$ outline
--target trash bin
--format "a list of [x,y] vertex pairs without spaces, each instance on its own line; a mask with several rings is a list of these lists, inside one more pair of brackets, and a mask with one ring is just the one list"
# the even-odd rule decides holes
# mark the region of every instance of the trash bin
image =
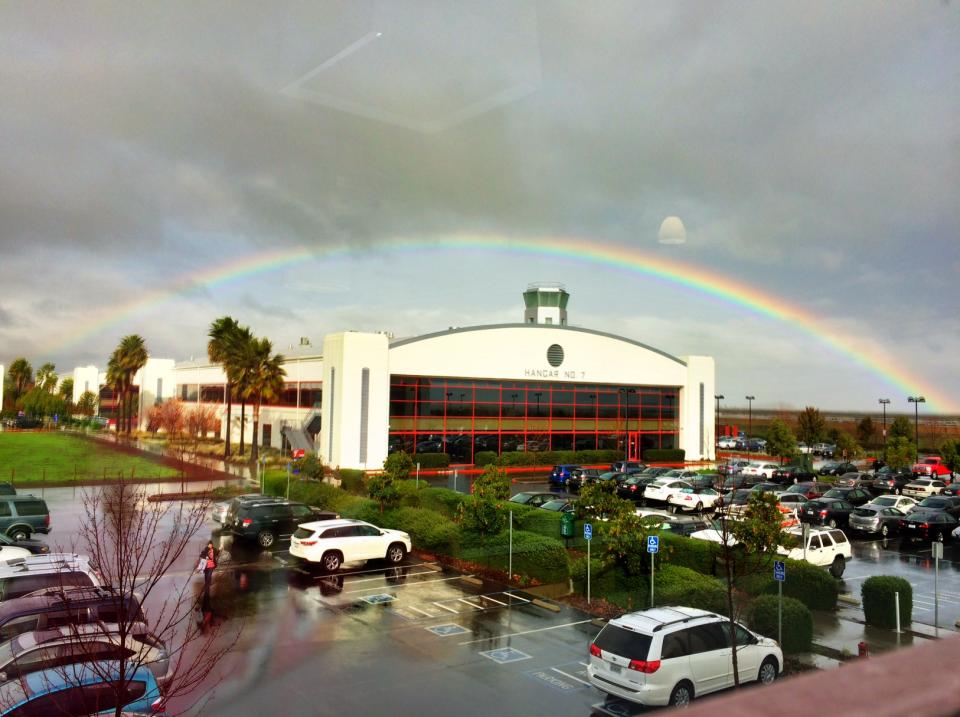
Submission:
[[561,514],[561,537],[566,538],[572,538],[574,535],[574,521],[575,521],[573,513],[566,512]]

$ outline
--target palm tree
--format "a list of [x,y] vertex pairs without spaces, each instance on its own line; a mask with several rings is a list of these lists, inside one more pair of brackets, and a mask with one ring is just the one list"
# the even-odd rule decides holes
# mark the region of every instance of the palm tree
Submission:
[[284,388],[285,371],[283,365],[284,358],[281,354],[271,355],[272,345],[268,339],[253,339],[248,342],[244,355],[244,379],[242,385],[242,396],[251,402],[253,413],[253,430],[251,444],[251,462],[256,463],[258,456],[258,436],[260,411],[263,400],[272,401],[279,397]]
[[210,339],[207,346],[209,361],[223,365],[226,378],[225,393],[226,411],[226,431],[225,438],[224,459],[229,458],[231,441],[231,413],[234,384],[230,368],[231,364],[235,362],[238,344],[245,330],[249,335],[249,330],[241,327],[237,321],[231,317],[225,316],[215,320],[211,325],[208,335]]
[[[129,435],[132,430],[133,409],[129,404],[135,375],[144,367],[149,357],[144,340],[140,335],[132,334],[123,337],[108,362],[108,382],[116,388],[119,386],[121,410],[118,419],[118,433],[124,430]],[[111,363],[113,368],[113,380],[110,379],[111,371]]]
[[33,370],[31,365],[25,358],[21,357],[16,359],[11,363],[7,372],[11,386],[12,401],[15,407],[17,402],[29,389],[33,381]]
[[108,361],[106,375],[106,382],[112,389],[117,402],[117,433],[118,435],[123,431],[124,407],[124,403],[127,389],[126,382],[127,377],[122,368],[119,356],[119,347],[113,353]]

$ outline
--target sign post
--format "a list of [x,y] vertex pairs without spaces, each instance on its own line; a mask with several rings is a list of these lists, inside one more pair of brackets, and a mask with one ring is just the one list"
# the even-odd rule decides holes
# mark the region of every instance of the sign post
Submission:
[[774,577],[778,585],[778,643],[782,646],[782,588],[786,576],[785,561],[774,561]]
[[647,541],[647,550],[650,555],[651,563],[650,588],[650,607],[654,608],[654,585],[655,563],[655,555],[659,550],[659,536],[648,536]]
[[943,555],[943,543],[935,540],[932,544],[932,555],[934,559],[935,567],[935,581],[934,604],[934,615],[935,637],[939,638],[939,562]]
[[419,460],[416,464],[416,487],[419,488],[419,480],[420,464]]
[[591,588],[590,581],[591,577],[590,568],[590,564],[591,560],[590,555],[590,547],[592,539],[592,524],[588,523],[584,523],[584,538],[587,543],[587,600],[589,605],[591,601]]
[[513,573],[512,572],[512,550],[513,528],[513,514],[511,509],[509,512],[509,545],[508,568],[508,582],[512,582]]

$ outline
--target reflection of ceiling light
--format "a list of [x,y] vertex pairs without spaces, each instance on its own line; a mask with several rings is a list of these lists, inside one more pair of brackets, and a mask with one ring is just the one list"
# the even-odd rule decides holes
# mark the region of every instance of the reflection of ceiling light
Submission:
[[658,243],[670,245],[684,244],[686,241],[686,231],[682,221],[677,216],[669,216],[663,220],[658,235]]

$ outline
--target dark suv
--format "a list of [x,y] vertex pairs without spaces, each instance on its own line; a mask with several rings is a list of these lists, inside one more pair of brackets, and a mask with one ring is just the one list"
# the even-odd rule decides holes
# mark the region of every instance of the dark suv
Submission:
[[5,641],[24,633],[74,624],[136,622],[145,622],[139,597],[135,595],[122,596],[109,588],[88,586],[84,587],[61,587],[38,591],[19,598],[0,603],[0,641]]
[[329,511],[324,511],[298,502],[280,499],[267,498],[259,501],[241,500],[234,500],[227,512],[223,527],[237,538],[255,539],[261,547],[270,548],[279,540],[288,540],[301,523],[329,519],[339,518],[339,514]]
[[43,499],[32,495],[0,495],[0,531],[15,540],[26,540],[34,533],[50,533],[50,516],[48,507]]

